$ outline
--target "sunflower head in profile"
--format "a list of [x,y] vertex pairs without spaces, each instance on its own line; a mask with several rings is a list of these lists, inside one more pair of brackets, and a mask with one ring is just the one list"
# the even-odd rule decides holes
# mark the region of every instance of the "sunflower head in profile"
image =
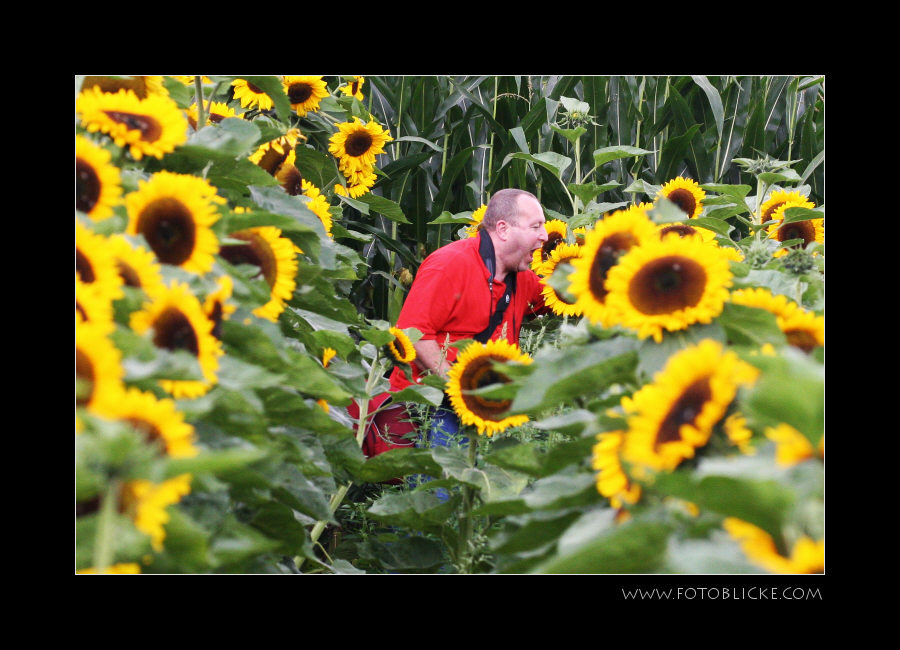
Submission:
[[810,208],[814,205],[810,202],[800,203],[786,202],[775,208],[770,219],[775,221],[768,226],[767,231],[769,238],[781,242],[799,239],[800,242],[778,249],[773,255],[778,258],[785,255],[792,249],[804,249],[813,242],[824,243],[824,218],[807,219],[784,224],[786,210],[792,207],[801,207]]
[[333,222],[330,210],[330,203],[317,187],[309,181],[303,180],[301,183],[302,194],[309,199],[307,206],[321,221],[325,230],[329,237],[333,238],[332,232]]
[[630,463],[655,470],[672,471],[684,460],[694,457],[696,449],[707,444],[715,426],[722,421],[742,386],[750,386],[756,379],[758,371],[738,358],[735,353],[726,350],[716,341],[705,339],[696,345],[685,349],[671,356],[663,369],[655,375],[652,382],[644,386],[631,397],[623,397],[622,405],[627,415],[628,426],[623,449],[623,457]]
[[89,408],[98,403],[103,403],[118,396],[124,389],[123,381],[124,371],[121,362],[122,354],[109,337],[110,330],[104,323],[92,322],[76,322],[76,406]]
[[152,94],[168,96],[168,92],[164,85],[162,76],[156,75],[149,76],[124,76],[120,77],[104,76],[85,76],[82,83],[82,90],[90,88],[96,88],[106,93],[116,93],[122,90],[132,91],[139,99],[145,99]]
[[201,274],[210,270],[214,263],[214,257],[219,249],[219,242],[211,227],[219,218],[218,206],[224,204],[226,200],[216,195],[216,189],[205,180],[191,175],[163,171],[155,173],[148,181],[139,181],[137,191],[128,194],[125,200],[129,220],[126,232],[130,235],[142,235],[160,263],[181,267],[186,271]]
[[183,414],[176,409],[174,401],[168,398],[158,399],[154,394],[132,387],[120,393],[115,400],[105,399],[93,406],[92,411],[101,417],[122,422],[132,428],[150,444],[158,445],[164,454],[174,458],[184,458],[197,456],[198,450],[194,444],[194,427],[185,421]]
[[[227,104],[222,102],[204,102],[204,112],[206,116],[205,126],[217,124],[227,118],[231,118],[244,119],[242,114],[237,113],[235,109]],[[187,119],[192,129],[198,130],[198,109],[195,101],[186,111]]]
[[581,316],[581,307],[569,297],[557,291],[549,280],[558,269],[562,273],[571,268],[572,261],[579,258],[582,253],[582,247],[575,244],[562,243],[555,248],[537,272],[542,277],[541,282],[544,286],[542,292],[546,306],[550,308],[554,313],[564,316]]
[[318,111],[321,100],[329,96],[327,86],[322,76],[290,75],[283,75],[282,80],[283,87],[292,107],[296,111],[298,116],[303,117],[309,112]]
[[615,508],[621,508],[626,504],[635,504],[641,497],[641,486],[630,479],[623,466],[621,458],[621,452],[624,439],[624,431],[610,431],[596,435],[597,442],[592,448],[592,467],[596,472],[596,486],[599,493],[610,500],[610,504]]
[[548,236],[547,240],[540,249],[534,251],[531,267],[536,273],[540,274],[540,270],[544,263],[549,260],[551,254],[556,247],[566,242],[568,226],[564,221],[557,219],[552,219],[545,222],[544,226]]
[[100,295],[112,300],[120,298],[124,295],[122,289],[122,279],[119,275],[114,257],[109,245],[109,238],[94,231],[76,218],[75,225],[76,280],[91,286]]
[[119,147],[127,148],[134,160],[140,160],[145,156],[161,158],[186,141],[188,128],[186,117],[176,103],[167,96],[152,94],[143,99],[138,98],[133,91],[123,89],[115,93],[105,93],[96,86],[82,91],[76,100],[76,112],[80,117],[81,123],[89,133],[100,132],[107,134]]
[[599,323],[607,327],[613,324],[607,301],[608,292],[606,284],[608,274],[618,263],[620,258],[632,248],[649,239],[658,237],[656,227],[645,210],[634,209],[617,211],[596,222],[595,227],[587,232],[580,257],[572,260],[573,272],[569,277],[569,292],[576,297],[576,304],[583,314],[594,324]]
[[190,493],[192,477],[190,474],[183,474],[157,484],[145,479],[139,479],[130,481],[124,485],[121,495],[121,509],[131,517],[136,528],[150,537],[152,546],[155,551],[161,551],[166,537],[165,525],[171,520],[166,508],[180,502],[184,496]]
[[797,191],[786,191],[778,189],[772,192],[764,203],[760,207],[760,223],[764,224],[773,219],[774,212],[780,207],[788,203],[798,206],[812,208],[816,206],[805,196]]
[[494,369],[494,362],[506,363],[513,362],[527,365],[532,362],[531,357],[520,351],[517,346],[504,340],[490,340],[485,344],[476,341],[467,346],[458,356],[448,374],[447,392],[451,403],[462,424],[475,426],[479,434],[490,437],[510,427],[520,426],[529,420],[528,416],[523,414],[508,414],[512,401],[508,399],[494,400],[470,392],[493,384],[510,382],[509,377]]
[[732,283],[732,276],[727,258],[717,247],[711,246],[695,238],[683,238],[670,235],[663,239],[653,238],[628,251],[609,272],[606,284],[608,292],[606,303],[620,325],[636,331],[639,338],[653,337],[656,342],[661,342],[663,331],[675,331],[685,329],[695,323],[709,323],[720,314],[729,295],[728,290]]
[[767,288],[758,287],[741,289],[732,292],[729,299],[733,303],[765,310],[774,315],[779,328],[784,334],[788,343],[807,353],[818,347],[824,347],[824,317],[808,311],[781,294],[774,294]]
[[705,192],[696,181],[679,176],[664,184],[660,189],[657,195],[657,201],[660,197],[665,198],[676,205],[689,219],[699,216],[703,209],[702,202],[706,196]]
[[329,148],[330,153],[340,160],[340,165],[351,170],[368,170],[375,165],[375,156],[384,153],[384,145],[393,139],[389,133],[373,120],[363,124],[359,117],[354,117],[354,121],[337,124],[337,131],[331,136]]
[[262,111],[266,111],[272,109],[274,105],[272,98],[263,90],[245,79],[236,79],[232,82],[233,94],[235,99],[239,100],[242,107],[248,109],[257,108]]
[[471,223],[465,227],[465,234],[466,238],[477,237],[481,229],[484,216],[487,208],[487,204],[483,204],[471,214]]
[[286,302],[290,300],[296,287],[296,277],[298,269],[295,246],[291,240],[282,236],[282,230],[272,226],[254,227],[231,233],[230,238],[242,240],[242,244],[230,244],[222,247],[220,254],[223,258],[233,265],[245,264],[257,267],[261,276],[270,287],[270,300],[252,311],[257,316],[276,323],[284,310]]
[[113,215],[113,208],[121,202],[122,190],[119,169],[110,163],[111,155],[109,151],[95,144],[84,136],[76,135],[75,170],[76,210],[83,212],[95,221],[107,219]]
[[410,364],[416,357],[416,351],[409,337],[404,330],[396,327],[390,327],[389,331],[394,337],[386,346],[388,351],[395,362],[401,364]]
[[766,427],[764,435],[776,445],[775,458],[777,464],[786,467],[794,466],[816,456],[816,451],[809,439],[794,427],[783,422],[774,427]]
[[131,315],[130,326],[139,335],[149,334],[154,345],[158,348],[171,351],[186,351],[196,359],[204,380],[170,379],[160,380],[160,385],[175,398],[187,397],[192,398],[205,394],[217,380],[219,358],[223,353],[221,342],[212,335],[213,324],[205,314],[199,301],[186,284],[176,282],[155,295],[141,309]]
[[353,180],[350,180],[346,186],[340,183],[334,184],[334,193],[343,196],[348,196],[352,198],[357,198],[369,193],[377,180],[377,175],[372,171],[366,173],[356,174]]
[[353,75],[352,80],[338,88],[339,91],[348,96],[354,97],[361,101],[365,98],[362,92],[362,87],[365,81],[365,77]]
[[249,157],[250,161],[256,164],[275,177],[279,170],[285,165],[293,166],[296,161],[296,154],[295,149],[299,141],[307,138],[296,128],[291,128],[283,135],[259,146],[255,152]]

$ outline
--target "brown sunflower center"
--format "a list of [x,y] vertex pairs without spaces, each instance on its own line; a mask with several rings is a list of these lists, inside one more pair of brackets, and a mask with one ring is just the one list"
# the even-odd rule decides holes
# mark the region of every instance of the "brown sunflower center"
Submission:
[[690,258],[676,255],[671,255],[653,260],[647,264],[634,275],[629,286],[629,300],[636,309],[646,315],[666,314],[698,304],[706,287],[707,275],[702,265]]
[[557,232],[548,233],[548,239],[542,247],[542,259],[547,260],[551,255],[552,251],[556,249],[559,244],[563,241],[563,235]]
[[773,213],[781,206],[785,203],[785,201],[781,201],[772,205],[765,210],[762,215],[762,224],[770,220]]
[[267,172],[274,176],[278,170],[290,154],[290,150],[285,147],[283,152],[277,151],[274,147],[270,147],[263,155],[257,164]]
[[89,213],[97,203],[99,199],[101,191],[101,185],[99,176],[93,166],[79,158],[76,161],[76,209],[85,213]]
[[247,82],[247,88],[256,94],[265,94],[265,91],[264,91],[259,87],[255,85],[248,81]]
[[589,288],[595,299],[602,301],[608,293],[604,285],[609,269],[616,265],[620,256],[638,242],[630,232],[613,233],[603,240],[591,265],[589,276]]
[[174,351],[179,350],[187,350],[197,357],[199,352],[198,338],[193,326],[188,317],[178,309],[168,308],[159,315],[154,323],[154,344],[158,347]]
[[228,262],[236,265],[241,264],[252,265],[258,267],[269,286],[273,287],[277,278],[277,262],[271,250],[265,243],[252,233],[243,231],[230,234],[230,237],[243,240],[248,243],[241,245],[229,245],[222,248],[220,253]]
[[220,340],[222,339],[222,332],[224,316],[223,309],[223,303],[217,299],[213,304],[211,309],[207,316],[213,324],[212,330],[211,332],[214,337]]
[[89,356],[82,351],[76,348],[76,403],[79,407],[90,403],[93,393],[94,379],[95,375],[93,365]]
[[705,403],[709,401],[712,396],[709,378],[705,377],[695,381],[684,390],[682,394],[672,406],[659,427],[656,440],[656,446],[681,439],[680,430],[683,424],[692,424],[700,414]]
[[212,123],[217,124],[228,117],[227,115],[215,113],[210,113],[208,118]]
[[498,356],[485,356],[471,361],[460,378],[460,386],[463,392],[463,399],[466,405],[473,413],[486,420],[496,420],[509,409],[512,400],[490,400],[480,395],[468,395],[464,392],[474,390],[493,384],[510,382],[509,378],[495,371],[492,365],[493,361],[505,362],[509,360]]
[[77,313],[81,316],[82,320],[86,322],[89,320],[88,314],[82,305],[76,301],[75,309]]
[[82,282],[87,283],[93,283],[96,279],[92,264],[87,256],[83,254],[80,250],[76,249],[76,272],[79,276]]
[[293,83],[289,86],[287,94],[291,104],[299,104],[303,103],[309,99],[313,92],[312,86],[304,82],[299,82],[297,83]]
[[660,235],[662,239],[668,234],[673,232],[678,233],[680,237],[683,237],[697,234],[697,230],[691,226],[683,224],[675,224],[667,226],[660,229]]
[[152,423],[144,419],[136,417],[129,417],[124,420],[133,427],[137,433],[143,436],[148,442],[163,441],[163,438],[158,428]]
[[128,129],[139,131],[141,135],[140,139],[146,142],[154,142],[158,140],[162,134],[163,130],[160,122],[150,115],[137,114],[120,111],[107,110],[103,112],[114,121],[125,125]]
[[669,193],[666,198],[676,204],[679,208],[679,209],[690,217],[694,215],[695,210],[697,206],[697,202],[695,197],[688,189],[678,188]]
[[176,265],[180,265],[189,259],[194,251],[196,240],[196,227],[192,213],[181,201],[173,197],[163,197],[148,204],[139,215],[137,222],[137,231],[143,235],[161,263]]
[[121,260],[117,260],[116,264],[117,266],[118,272],[126,286],[137,288],[141,288],[140,276],[134,268]]
[[805,221],[795,222],[780,227],[777,236],[778,240],[783,242],[793,239],[803,239],[801,247],[805,247],[809,243],[815,240],[815,228],[811,221],[807,220]]
[[278,177],[281,185],[288,194],[294,196],[299,196],[302,192],[302,175],[295,166],[291,165],[280,171]]
[[149,94],[146,82],[144,78],[139,76],[131,78],[113,78],[98,76],[86,76],[82,85],[82,89],[93,87],[99,87],[104,93],[116,93],[120,90],[124,89],[133,91],[139,99],[145,99]]
[[819,344],[815,336],[810,331],[799,329],[794,330],[789,330],[784,333],[789,344],[798,348],[808,353],[815,349]]
[[345,142],[345,150],[349,156],[358,157],[368,152],[373,145],[373,138],[366,130],[361,130],[353,133],[348,136]]

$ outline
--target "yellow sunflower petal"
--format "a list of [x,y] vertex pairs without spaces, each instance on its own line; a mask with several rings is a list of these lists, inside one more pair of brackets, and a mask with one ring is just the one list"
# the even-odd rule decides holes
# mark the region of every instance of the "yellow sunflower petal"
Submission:
[[657,195],[657,202],[659,197],[663,197],[677,205],[680,210],[686,214],[689,219],[699,216],[703,209],[702,202],[706,196],[705,192],[695,180],[679,177],[666,182],[660,189]]
[[111,164],[111,155],[109,151],[95,144],[84,136],[76,135],[76,205],[76,210],[83,212],[96,221],[106,219],[114,215],[113,208],[121,202],[122,190],[119,169]]

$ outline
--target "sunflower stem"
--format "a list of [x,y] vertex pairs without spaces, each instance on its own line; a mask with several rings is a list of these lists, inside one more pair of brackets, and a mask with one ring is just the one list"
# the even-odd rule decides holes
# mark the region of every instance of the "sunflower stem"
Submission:
[[197,106],[198,119],[197,120],[197,132],[205,125],[206,118],[205,115],[205,109],[203,105],[203,101],[202,80],[200,75],[195,75],[194,78],[195,99]]
[[[472,548],[473,544],[473,527],[471,519],[471,512],[473,508],[475,490],[470,484],[464,484],[462,506],[459,515],[459,532],[457,556],[459,572],[466,574],[472,573],[474,553]],[[473,431],[469,436],[470,440],[468,451],[468,465],[471,470],[475,468],[477,456],[477,446],[478,436]]]
[[95,539],[94,556],[94,564],[98,574],[105,573],[106,569],[112,564],[114,557],[115,515],[118,509],[118,497],[120,490],[120,484],[117,479],[113,479],[109,483],[101,505],[98,521],[98,526]]

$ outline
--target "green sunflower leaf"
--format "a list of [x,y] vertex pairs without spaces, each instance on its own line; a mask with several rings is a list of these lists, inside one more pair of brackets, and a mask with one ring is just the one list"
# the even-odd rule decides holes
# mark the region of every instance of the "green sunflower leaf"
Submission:
[[455,510],[461,497],[455,495],[443,502],[437,495],[426,490],[408,492],[387,492],[368,508],[367,515],[387,525],[428,532],[439,532]]
[[623,145],[600,148],[594,151],[593,156],[595,166],[599,167],[608,162],[627,157],[641,156],[654,152],[637,147]]

